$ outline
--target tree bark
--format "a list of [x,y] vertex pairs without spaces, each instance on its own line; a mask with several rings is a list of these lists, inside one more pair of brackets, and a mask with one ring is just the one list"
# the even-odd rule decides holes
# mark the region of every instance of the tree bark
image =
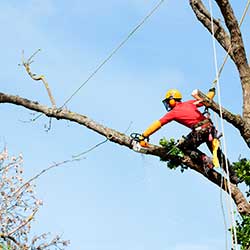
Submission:
[[[190,4],[197,18],[212,35],[212,31],[211,16],[209,12],[204,5],[201,0],[189,0]],[[215,37],[220,44],[224,49],[225,51],[229,53],[230,57],[234,60],[234,56],[230,48],[231,48],[231,43],[229,35],[222,26],[219,20],[213,18],[214,29],[214,33]]]

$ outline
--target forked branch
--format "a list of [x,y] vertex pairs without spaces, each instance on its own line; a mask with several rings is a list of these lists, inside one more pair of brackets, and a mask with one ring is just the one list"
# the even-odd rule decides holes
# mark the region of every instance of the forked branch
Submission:
[[47,92],[52,105],[52,108],[56,108],[56,104],[48,83],[44,75],[37,75],[31,72],[30,66],[33,61],[33,58],[39,51],[40,53],[40,49],[33,53],[32,55],[26,62],[24,58],[24,53],[22,53],[22,64],[25,68],[26,71],[31,78],[36,81],[42,81],[45,87]]

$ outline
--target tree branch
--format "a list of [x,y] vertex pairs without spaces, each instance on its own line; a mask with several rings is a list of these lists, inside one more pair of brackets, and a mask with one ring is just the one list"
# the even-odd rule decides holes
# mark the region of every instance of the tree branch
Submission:
[[222,112],[222,118],[229,122],[231,124],[236,128],[238,129],[242,137],[245,141],[249,148],[250,148],[250,131],[249,124],[239,115],[234,114],[222,107],[220,113],[220,106],[212,100],[208,98],[205,94],[198,90],[197,89],[197,94],[201,99],[203,103],[205,106],[210,108],[220,116]]
[[[208,31],[212,34],[211,16],[209,12],[204,5],[201,0],[190,0],[190,4],[198,20],[205,26]],[[234,61],[234,56],[231,50],[230,49],[231,45],[230,38],[228,34],[217,19],[213,18],[214,28],[214,34],[216,39],[230,56]]]
[[[235,65],[236,65],[239,72],[243,93],[243,115],[244,121],[248,124],[248,128],[250,127],[250,70],[243,41],[241,32],[237,20],[235,16],[232,8],[228,0],[216,0],[217,3],[225,20],[226,25],[229,31],[231,36],[232,52],[233,52]],[[249,129],[245,129],[245,134],[250,134],[250,129]],[[248,141],[248,145],[250,146],[250,141]]]
[[6,234],[1,233],[0,235],[0,239],[1,238],[5,240],[7,240],[7,239],[12,241],[19,247],[21,247],[20,243],[18,242],[17,241],[14,237],[5,235]]
[[30,65],[33,62],[32,59],[40,50],[39,48],[26,62],[23,55],[22,62],[22,64],[25,68],[26,71],[31,78],[36,81],[42,81],[45,87],[47,92],[53,108],[56,108],[56,104],[53,96],[48,84],[47,80],[46,80],[44,75],[37,75],[31,72]]
[[248,64],[245,50],[241,33],[239,25],[232,8],[228,0],[216,0],[217,3],[220,9],[225,21],[227,27],[229,31],[231,36],[232,52],[234,57],[234,61],[236,65],[240,72],[242,71],[242,67],[244,69],[248,68]]
[[[49,117],[52,117],[58,119],[62,119],[72,121],[84,126],[104,136],[109,140],[113,142],[117,143],[126,147],[132,149],[131,138],[124,134],[113,129],[104,126],[92,120],[86,116],[72,112],[68,110],[53,109],[35,102],[16,96],[0,93],[0,103],[11,103],[17,105],[22,106],[28,109],[42,113]],[[186,154],[182,160],[181,158],[182,163],[187,166],[206,177],[208,179],[215,184],[220,187],[221,180],[222,176],[214,170],[211,170],[209,176],[202,167],[192,161],[192,159]],[[234,184],[230,184],[233,191],[232,196],[241,214],[250,214],[250,205],[245,199],[243,195],[238,188]],[[169,160],[173,159],[173,156],[167,154],[166,149],[160,146],[153,145],[149,145],[149,147],[146,151],[145,154],[161,157],[159,158]],[[227,190],[226,184],[222,187],[226,192]]]
[[10,232],[6,233],[6,237],[9,237],[10,236],[19,230],[26,225],[33,219],[35,215],[38,210],[39,209],[35,209],[30,216],[27,217],[22,223],[12,230]]

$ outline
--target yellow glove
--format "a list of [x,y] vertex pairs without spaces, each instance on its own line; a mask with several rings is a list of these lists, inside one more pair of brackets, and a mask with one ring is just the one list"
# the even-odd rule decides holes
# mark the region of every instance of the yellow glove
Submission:
[[159,129],[161,128],[161,122],[158,120],[154,122],[142,133],[142,136],[147,137],[148,137],[158,130]]
[[218,139],[214,138],[212,141],[212,151],[213,157],[212,162],[213,160],[213,164],[215,167],[219,167],[220,163],[219,165],[218,155],[217,157],[217,151],[219,147],[220,143]]
[[215,95],[215,88],[214,87],[210,89],[209,88],[209,92],[205,95],[210,99],[213,99]]

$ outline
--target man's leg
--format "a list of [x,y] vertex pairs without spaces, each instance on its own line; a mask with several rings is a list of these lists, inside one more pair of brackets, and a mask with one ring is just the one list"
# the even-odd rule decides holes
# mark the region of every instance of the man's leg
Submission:
[[[230,181],[234,184],[238,184],[239,183],[239,179],[236,174],[233,168],[228,159],[226,159],[226,158],[220,147],[219,147],[217,151],[217,155],[220,165],[224,170],[227,174],[227,165],[228,167],[229,177]],[[211,152],[212,152],[212,142],[208,141],[207,144],[208,147]]]
[[205,132],[201,133],[197,131],[192,131],[186,136],[179,147],[181,149],[187,153],[196,163],[204,167],[205,172],[208,173],[209,170],[213,168],[213,164],[211,158],[208,157],[208,156],[198,149],[198,148],[201,144],[205,142],[205,138],[209,137],[208,136],[208,133]]

